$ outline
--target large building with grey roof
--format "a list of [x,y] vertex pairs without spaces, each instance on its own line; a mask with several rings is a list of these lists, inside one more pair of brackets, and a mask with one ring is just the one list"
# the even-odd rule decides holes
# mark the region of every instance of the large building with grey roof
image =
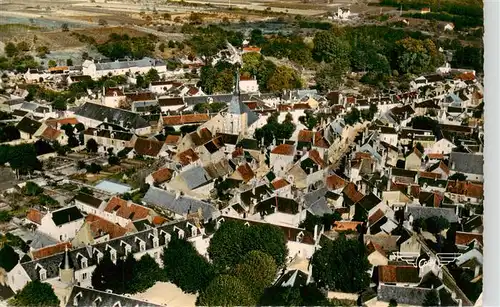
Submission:
[[148,58],[147,57],[139,60],[120,60],[103,62],[105,61],[95,61],[87,60],[82,63],[82,73],[89,76],[93,79],[98,79],[104,76],[113,75],[138,74],[142,74],[146,73],[151,69],[156,69],[160,75],[167,72],[166,64],[163,60]]
[[119,257],[125,257],[131,253],[137,260],[147,253],[161,265],[161,253],[173,236],[177,236],[180,238],[185,238],[191,241],[201,236],[201,232],[194,223],[187,221],[181,221],[179,222],[172,222],[156,228],[150,228],[133,234],[120,237],[104,242],[98,243],[52,255],[51,256],[30,261],[18,263],[7,275],[8,284],[13,291],[19,291],[30,281],[38,280],[55,285],[65,280],[61,280],[61,269],[65,269],[63,265],[66,261],[71,263],[73,278],[75,284],[85,287],[91,286],[91,280],[92,274],[99,262],[104,257],[104,253],[109,252],[111,257],[112,261],[116,261]]

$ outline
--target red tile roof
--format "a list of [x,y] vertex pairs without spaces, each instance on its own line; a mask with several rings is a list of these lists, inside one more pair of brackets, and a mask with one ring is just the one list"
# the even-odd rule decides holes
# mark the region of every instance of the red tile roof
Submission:
[[431,153],[427,154],[427,156],[429,159],[435,159],[440,160],[444,159],[444,155],[439,153]]
[[147,156],[156,157],[160,152],[163,147],[164,143],[160,141],[149,139],[141,138],[137,138],[134,147],[135,152],[140,155]]
[[260,52],[261,50],[261,48],[257,47],[244,47],[243,50],[245,52]]
[[50,126],[46,126],[48,127],[42,132],[41,137],[47,140],[57,140],[57,139],[63,132],[59,130],[55,129]]
[[177,135],[167,135],[165,141],[166,144],[171,145],[177,145],[179,141],[181,138],[181,136]]
[[385,252],[381,247],[381,246],[371,241],[369,241],[367,245],[367,250],[368,248],[369,253],[372,253],[376,251],[378,252],[385,257],[386,257],[386,253]]
[[106,88],[105,91],[105,96],[114,96],[116,92],[117,97],[118,96],[124,96],[124,94],[122,90],[118,88]]
[[169,220],[164,217],[160,216],[155,216],[152,220],[152,224],[156,226],[160,226],[164,224],[164,223],[168,221]]
[[177,154],[177,158],[179,161],[183,166],[188,165],[198,160],[199,158],[195,151],[194,150],[190,148],[181,153]]
[[75,118],[63,118],[61,119],[50,119],[46,120],[46,124],[54,128],[56,128],[57,124],[61,125],[68,124],[75,125],[79,123],[77,119]]
[[255,175],[252,169],[248,163],[246,163],[237,167],[237,170],[240,174],[244,182],[247,182],[253,178],[254,178]]
[[333,230],[334,230],[338,232],[343,231],[357,231],[357,229],[358,225],[362,225],[363,224],[362,222],[348,221],[335,221],[333,227],[334,225]]
[[232,157],[235,158],[241,156],[245,155],[244,154],[244,149],[241,147],[237,147],[232,153]]
[[295,149],[293,145],[285,144],[281,144],[277,146],[270,152],[273,154],[283,155],[287,155],[289,156],[294,155],[294,153]]
[[473,233],[461,232],[457,231],[456,233],[455,240],[455,244],[458,245],[467,245],[475,239],[476,240],[482,245],[483,243],[483,234],[477,233]]
[[202,123],[207,121],[211,118],[208,114],[204,113],[200,113],[198,114],[193,114],[177,115],[163,116],[163,121],[164,125],[168,125],[172,126],[179,125],[197,123]]
[[416,283],[420,282],[419,272],[419,268],[415,267],[411,265],[403,265],[399,266],[393,265],[384,265],[378,267],[379,277],[379,281],[385,283],[399,283],[397,282],[406,283]]
[[93,237],[96,238],[103,236],[101,235],[109,234],[111,240],[112,239],[123,236],[127,233],[127,229],[119,225],[93,214],[86,215],[85,222],[89,225],[92,232]]
[[326,186],[331,190],[336,190],[345,187],[347,184],[346,180],[343,179],[339,176],[335,174],[331,175],[326,178]]
[[31,221],[37,224],[41,225],[41,220],[44,215],[38,210],[34,209],[30,209],[27,214],[26,218]]
[[314,149],[313,149],[309,151],[309,158],[315,162],[318,165],[322,168],[324,168],[326,165],[324,161],[321,157],[318,151]]
[[364,196],[362,193],[357,190],[357,186],[354,183],[350,182],[349,182],[343,191],[346,195],[350,199],[354,202],[357,202],[361,200]]
[[474,183],[463,181],[448,181],[447,190],[445,191],[455,194],[463,195],[468,197],[481,198],[483,197],[483,185],[478,183]]
[[298,141],[301,142],[308,142],[312,143],[313,141],[315,132],[308,130],[300,130],[298,136]]
[[275,180],[272,183],[273,188],[276,190],[277,190],[284,187],[289,185],[290,183],[285,180],[285,179],[280,178]]
[[53,245],[49,246],[36,250],[31,251],[31,253],[33,260],[36,260],[42,258],[48,257],[55,254],[65,251],[66,246],[69,250],[72,246],[70,242],[63,242]]
[[370,226],[374,224],[384,217],[385,216],[384,212],[380,209],[379,209],[371,215],[368,219],[369,224]]
[[434,179],[439,179],[441,178],[441,174],[439,173],[428,172],[424,171],[420,171],[419,173],[419,177]]
[[116,215],[126,219],[129,219],[133,221],[145,218],[149,215],[150,210],[143,206],[132,203],[115,196],[111,199],[109,201],[104,211],[111,213],[115,212]]
[[293,109],[295,110],[300,109],[311,109],[310,105],[307,103],[297,103],[293,105]]
[[156,171],[151,174],[153,178],[155,183],[159,184],[169,180],[172,178],[172,174],[173,174],[172,170],[171,170],[167,168],[162,168]]

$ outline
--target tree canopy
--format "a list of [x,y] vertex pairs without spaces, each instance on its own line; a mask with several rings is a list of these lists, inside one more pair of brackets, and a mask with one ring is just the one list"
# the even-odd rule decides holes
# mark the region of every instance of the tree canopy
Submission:
[[206,288],[214,276],[214,270],[208,261],[196,251],[192,244],[185,240],[184,240],[173,237],[172,238],[167,247],[163,252],[163,262],[165,275],[167,279],[175,284],[184,291],[190,293],[195,293]]
[[269,287],[276,278],[277,268],[275,261],[272,257],[260,251],[254,250],[256,251],[250,251],[234,269],[233,275],[238,278],[246,284],[254,299],[258,300],[263,293],[265,288]]
[[17,264],[19,260],[19,256],[10,245],[6,244],[4,244],[2,248],[0,250],[0,267],[5,269],[8,272],[14,268]]
[[210,258],[217,267],[224,271],[232,267],[241,262],[246,254],[251,251],[261,251],[271,256],[279,267],[284,265],[287,254],[286,240],[283,232],[279,227],[269,224],[261,224],[246,226],[242,223],[234,221],[228,221],[221,224],[220,228],[216,232],[211,240],[208,250]]
[[[365,246],[357,240],[348,240],[344,236],[340,236],[337,240],[333,241],[328,240],[323,244],[321,248],[314,253],[312,261],[312,275],[315,281],[321,286],[325,286],[330,290],[346,292],[357,292],[369,286],[370,280],[370,276],[367,272],[371,266],[367,259]],[[339,255],[349,255],[349,257],[339,257]]]
[[300,287],[291,287],[273,286],[266,289],[259,302],[259,305],[264,306],[347,306],[344,301],[337,304],[329,301],[323,293],[318,288],[315,284],[310,284]]
[[227,275],[220,275],[214,279],[200,295],[198,299],[197,305],[202,306],[251,306],[256,304],[256,300],[252,297],[248,288],[241,280],[233,276]]
[[39,280],[35,280],[27,283],[25,287],[19,292],[9,301],[9,305],[18,306],[59,306],[60,302],[55,294],[53,289],[51,285],[47,283],[43,283]]
[[278,122],[278,113],[274,113],[269,116],[267,120],[267,124],[262,127],[255,130],[254,135],[255,139],[259,141],[263,140],[266,147],[273,143],[274,139],[279,140],[289,139],[292,135],[295,130],[295,125],[291,118],[287,118],[281,123]]

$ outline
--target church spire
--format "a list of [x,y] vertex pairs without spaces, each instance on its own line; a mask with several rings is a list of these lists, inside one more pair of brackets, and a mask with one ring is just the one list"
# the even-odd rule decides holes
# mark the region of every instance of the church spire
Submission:
[[239,87],[240,79],[240,73],[239,69],[240,69],[238,62],[236,65],[235,63],[236,69],[236,78],[235,82],[234,95],[237,95],[239,99],[240,93],[240,85]]

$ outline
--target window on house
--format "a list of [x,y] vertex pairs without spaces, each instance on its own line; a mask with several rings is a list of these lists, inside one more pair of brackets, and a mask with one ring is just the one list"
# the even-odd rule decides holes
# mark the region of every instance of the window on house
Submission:
[[81,264],[82,268],[87,268],[88,265],[87,260],[86,258],[82,258]]
[[159,245],[159,243],[158,238],[154,237],[156,238],[153,238],[153,248],[157,248]]
[[40,271],[40,280],[42,280],[42,281],[46,279],[47,278],[46,273],[46,271]]
[[112,261],[115,262],[116,262],[116,252],[115,250],[111,250],[110,255]]
[[141,253],[143,251],[145,251],[146,247],[145,243],[144,242],[140,242],[140,249]]
[[85,280],[86,280],[88,276],[87,277],[88,274],[87,273],[83,273],[82,275],[82,279]]

